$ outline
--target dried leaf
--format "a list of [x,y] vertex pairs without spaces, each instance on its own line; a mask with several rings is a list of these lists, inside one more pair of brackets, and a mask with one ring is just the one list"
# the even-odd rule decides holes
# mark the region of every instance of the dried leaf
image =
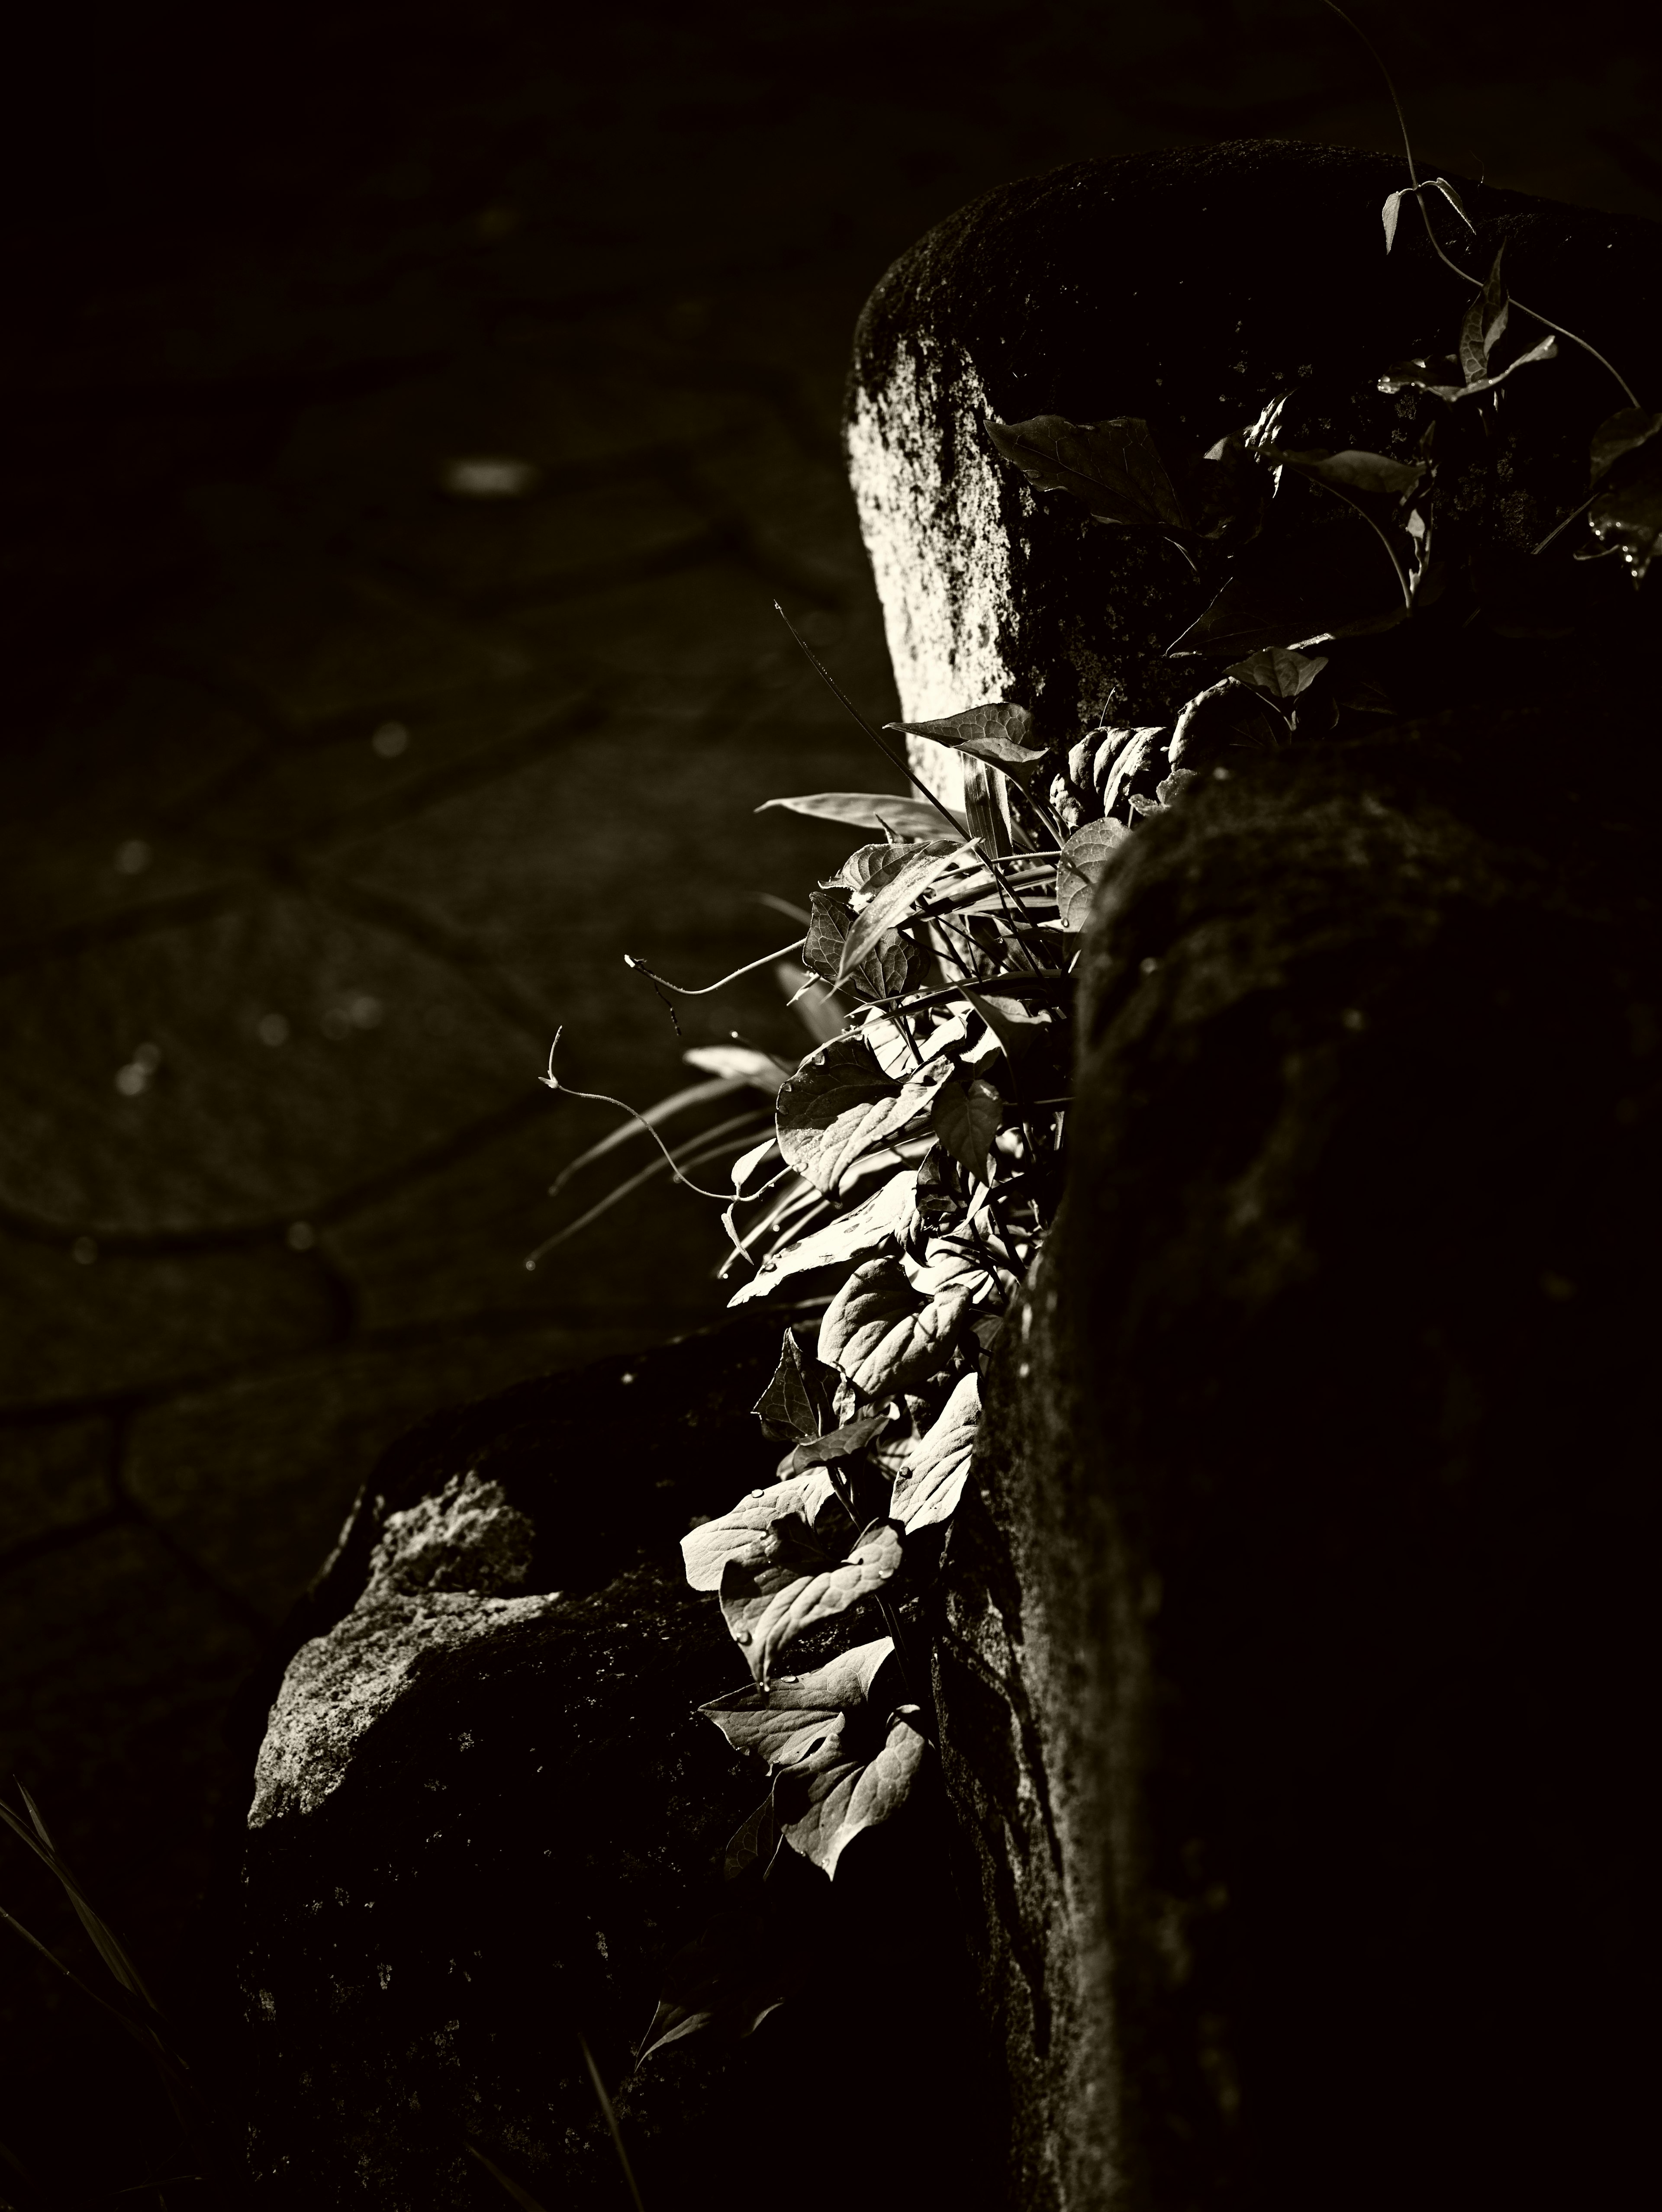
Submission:
[[774,1792],[775,1810],[785,1838],[797,1851],[833,1877],[842,1854],[858,1834],[886,1820],[903,1804],[921,1767],[927,1746],[918,1707],[906,1705],[895,1710],[883,1749],[868,1764],[840,1764],[802,1778],[782,1777]]
[[1260,650],[1226,669],[1225,674],[1243,684],[1275,698],[1292,699],[1302,693],[1329,663],[1329,655],[1307,656],[1296,651],[1271,647]]
[[987,1154],[1002,1120],[1003,1102],[995,1086],[981,1078],[972,1078],[966,1085],[952,1079],[943,1084],[935,1094],[930,1110],[931,1124],[942,1144],[979,1182],[988,1182]]
[[816,1360],[805,1354],[794,1330],[788,1328],[784,1332],[780,1360],[775,1373],[753,1410],[767,1438],[778,1442],[819,1437],[832,1424],[829,1377]]
[[733,1749],[754,1755],[765,1765],[774,1765],[781,1751],[806,1725],[817,1722],[828,1725],[846,1711],[864,1705],[879,1672],[893,1650],[892,1640],[886,1636],[839,1654],[825,1665],[803,1676],[776,1676],[766,1686],[729,1692],[697,1709],[720,1729]]
[[1597,428],[1591,441],[1591,483],[1596,483],[1623,454],[1650,441],[1662,428],[1662,414],[1629,407],[1616,412]]
[[[886,938],[892,938],[893,925],[910,913],[926,889],[959,854],[974,848],[942,840],[913,849],[874,894],[869,903],[852,922],[841,951],[841,964],[833,980],[839,983],[852,974],[868,972],[862,967]],[[905,986],[904,979],[888,990],[874,994],[880,996],[896,996]]]
[[993,702],[934,720],[885,724],[886,731],[920,736],[962,751],[999,769],[1026,790],[1030,790],[1035,770],[1047,757],[1043,749],[1032,746],[1032,719],[1028,708],[1007,703]]
[[902,1239],[915,1221],[916,1175],[910,1169],[898,1171],[868,1199],[823,1225],[770,1251],[756,1277],[729,1299],[732,1307],[767,1298],[788,1278],[812,1269],[866,1256]]
[[1064,930],[1081,931],[1087,920],[1095,889],[1111,853],[1131,834],[1125,824],[1105,818],[1087,823],[1063,843],[1056,867],[1056,894],[1059,919]]
[[823,1471],[812,1471],[752,1492],[725,1515],[691,1529],[681,1540],[687,1583],[693,1589],[720,1589],[726,1564],[736,1558],[763,1563],[768,1556],[768,1533],[774,1521],[795,1514],[809,1523],[836,1494],[830,1479]]
[[888,831],[904,838],[934,838],[942,835],[949,823],[967,835],[967,825],[955,811],[910,796],[835,792],[770,799],[754,811],[759,812],[776,808],[863,828]]
[[1186,529],[1189,522],[1144,419],[1114,417],[1093,426],[1078,426],[1061,416],[1046,415],[1016,424],[989,423],[989,436],[1003,458],[1015,464],[1038,489],[1063,489],[1083,501],[1096,519],[1120,526]]
[[893,1487],[890,1515],[910,1532],[947,1520],[956,1510],[969,1474],[980,1412],[980,1392],[977,1376],[972,1371],[959,1380],[931,1427],[913,1450],[910,1473]]
[[746,1652],[753,1675],[759,1680],[768,1678],[774,1656],[792,1638],[815,1622],[834,1617],[892,1578],[902,1562],[900,1534],[886,1522],[874,1522],[859,1534],[845,1559],[814,1571],[784,1562],[760,1566],[736,1555],[728,1559],[721,1581],[720,1601],[733,1638]]
[[886,1077],[869,1048],[859,1037],[839,1037],[813,1054],[780,1091],[776,1106],[778,1141],[784,1161],[824,1193],[833,1194],[853,1163],[883,1139],[895,1134],[926,1109],[934,1087],[949,1072],[945,1060],[927,1066],[905,1081]]
[[835,1297],[820,1322],[819,1358],[838,1369],[868,1401],[922,1383],[944,1364],[970,1302],[964,1291],[935,1297],[916,1291],[897,1261],[885,1255],[857,1267]]

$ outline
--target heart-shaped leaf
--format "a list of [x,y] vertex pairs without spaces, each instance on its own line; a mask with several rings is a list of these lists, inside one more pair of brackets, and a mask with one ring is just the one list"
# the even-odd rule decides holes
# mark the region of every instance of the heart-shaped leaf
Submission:
[[[1062,846],[1056,866],[1056,893],[1059,921],[1065,930],[1076,932],[1085,927],[1097,884],[1111,854],[1131,834],[1127,825],[1105,817],[1084,823]],[[1163,736],[1163,731],[1148,734]]]
[[965,1083],[948,1079],[936,1092],[930,1109],[931,1125],[944,1146],[980,1182],[987,1182],[987,1154],[1001,1123],[1004,1103],[995,1086],[978,1076]]
[[969,1474],[980,1412],[980,1392],[977,1376],[972,1372],[959,1379],[929,1430],[914,1448],[909,1473],[893,1486],[890,1515],[910,1532],[947,1520],[956,1510]]
[[1225,675],[1272,698],[1292,699],[1301,694],[1329,663],[1329,655],[1307,656],[1296,651],[1271,647],[1258,651],[1226,669]]
[[811,1055],[782,1088],[776,1103],[778,1143],[785,1162],[825,1194],[833,1194],[853,1164],[884,1139],[893,1135],[926,1109],[934,1090],[949,1072],[944,1060],[927,1066],[905,1081],[887,1077],[868,1047],[858,1037],[839,1037]]
[[861,1264],[853,1273],[828,1307],[819,1326],[819,1356],[825,1364],[837,1367],[865,1400],[871,1401],[922,1384],[944,1364],[970,1302],[966,1291],[934,1296],[916,1291],[898,1261],[886,1256]]
[[[892,940],[893,926],[910,914],[926,889],[960,853],[974,850],[972,847],[941,841],[912,850],[874,891],[868,905],[852,921],[841,951],[841,964],[835,979],[838,983],[857,973],[885,941]],[[905,986],[904,975],[891,990],[874,994],[896,996]]]
[[[927,955],[890,928],[863,930],[851,907],[852,891],[845,885],[816,888],[810,892],[811,917],[802,954],[804,964],[837,988],[852,985],[857,992],[879,1000],[900,996],[926,963]],[[856,945],[850,941],[857,931],[861,940]]]
[[1306,453],[1266,447],[1265,458],[1303,474],[1337,486],[1396,497],[1415,489],[1428,464],[1404,462],[1364,449],[1347,449],[1333,453]]
[[700,1707],[734,1749],[756,1756],[765,1765],[774,1765],[781,1751],[805,1725],[818,1722],[828,1726],[846,1711],[863,1705],[877,1674],[893,1650],[892,1640],[886,1636],[840,1654],[824,1666],[803,1676],[776,1676],[766,1686],[730,1692]]
[[764,1561],[768,1554],[768,1532],[774,1520],[796,1514],[809,1523],[835,1495],[830,1478],[822,1471],[811,1471],[751,1493],[726,1514],[691,1529],[681,1540],[687,1582],[694,1589],[720,1589],[727,1562],[736,1558]]
[[920,736],[962,751],[999,769],[1025,789],[1030,789],[1034,772],[1046,756],[1043,749],[1032,746],[1032,718],[1029,709],[1008,703],[993,702],[934,720],[892,723],[883,726],[889,732]]
[[813,1357],[805,1353],[793,1329],[784,1331],[779,1364],[753,1411],[767,1438],[776,1442],[816,1439],[832,1425],[830,1383],[833,1380]]
[[1662,414],[1629,407],[1616,412],[1597,428],[1591,441],[1591,483],[1596,483],[1623,454],[1650,441],[1662,430]]
[[790,1455],[790,1471],[794,1474],[838,1461],[864,1449],[895,1418],[891,1411],[887,1408],[844,1424],[819,1437],[798,1445]]
[[967,835],[966,824],[953,810],[913,797],[885,794],[834,792],[770,799],[755,810],[758,813],[776,808],[807,816],[887,832],[904,838],[936,838],[953,825]]
[[801,1776],[783,1774],[775,1784],[774,1807],[783,1835],[794,1850],[833,1877],[843,1853],[858,1834],[888,1820],[905,1801],[928,1749],[917,1706],[907,1705],[895,1709],[884,1747],[869,1763],[840,1763]]
[[1063,489],[1082,501],[1098,520],[1121,526],[1186,529],[1189,521],[1143,418],[1114,417],[1092,426],[1079,426],[1061,416],[1046,415],[1014,424],[989,422],[989,433],[1001,456],[1019,467],[1038,489]]
[[739,1290],[728,1302],[732,1308],[773,1296],[783,1280],[809,1270],[867,1255],[902,1240],[915,1220],[916,1174],[909,1169],[899,1171],[860,1205],[770,1252],[755,1278]]
[[723,1571],[720,1592],[721,1608],[734,1641],[745,1652],[755,1679],[767,1680],[775,1655],[795,1636],[817,1621],[833,1617],[893,1578],[901,1563],[901,1534],[886,1522],[875,1522],[861,1533],[843,1559],[818,1570],[784,1561],[758,1566],[746,1558],[729,1556]]

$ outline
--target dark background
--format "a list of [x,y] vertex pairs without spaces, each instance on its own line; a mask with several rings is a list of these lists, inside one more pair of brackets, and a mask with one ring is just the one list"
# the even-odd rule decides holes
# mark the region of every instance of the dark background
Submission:
[[[423,1410],[697,1323],[719,1310],[715,1210],[659,1183],[527,1274],[522,1256],[558,1223],[550,1175],[612,1118],[535,1085],[557,1024],[566,1079],[645,1103],[685,1079],[666,1014],[619,957],[630,950],[695,982],[768,951],[789,933],[756,894],[799,899],[841,841],[755,805],[778,793],[892,783],[802,667],[770,610],[782,598],[868,708],[892,712],[880,624],[840,469],[837,422],[851,325],[876,276],[924,228],[989,185],[1067,160],[1257,134],[1391,148],[1395,125],[1367,55],[1319,6],[1224,0],[1142,10],[971,1],[839,7],[406,5],[56,11],[9,52],[4,100],[6,614],[0,1013],[0,1774],[28,1783],[107,1915],[163,1980],[205,1872],[214,1820],[247,1790],[219,1733],[234,1686],[321,1558],[376,1452]],[[1580,204],[1662,216],[1657,69],[1642,9],[1413,5],[1367,15],[1399,79],[1426,162]],[[8,2031],[0,2138],[70,2172],[88,2156],[124,2181],[145,2172],[123,2048],[2,1929],[0,2012]],[[688,1012],[685,1040],[802,1044],[766,971]],[[0,1844],[0,1900],[90,1973],[91,1954],[39,1868]],[[530,495],[484,502],[443,491],[446,463],[474,454],[534,464]],[[1294,238],[1263,237],[1264,284],[1320,284]]]

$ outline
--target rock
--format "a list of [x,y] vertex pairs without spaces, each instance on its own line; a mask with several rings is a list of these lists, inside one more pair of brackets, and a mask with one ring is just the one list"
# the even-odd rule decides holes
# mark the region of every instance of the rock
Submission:
[[[1078,760],[1125,819],[1168,798],[1105,871],[1081,978],[1068,1197],[1015,1327],[1007,1328],[937,1619],[936,1683],[946,1776],[962,1829],[980,1969],[978,2017],[1007,2081],[1004,2202],[1028,2212],[1158,2212],[1620,2201],[1645,2154],[1634,1944],[1646,1897],[1632,1744],[1646,1723],[1639,1639],[1654,1543],[1647,1380],[1659,1321],[1657,776],[1635,595],[1563,563],[1543,611],[1527,548],[1585,489],[1586,426],[1621,402],[1568,347],[1513,420],[1534,458],[1470,549],[1470,574],[1506,572],[1506,588],[1419,659],[1388,718],[1311,719],[1276,750],[1237,742],[1244,690],[1196,714],[1171,775],[1178,712],[1221,668],[1163,653],[1198,612],[1192,576],[1156,536],[1104,531],[1062,495],[1032,493],[986,441],[987,419],[1146,417],[1176,465],[1290,386],[1327,443],[1382,447],[1407,413],[1373,390],[1375,363],[1446,338],[1452,284],[1406,232],[1386,263],[1368,231],[1399,165],[1321,148],[1251,144],[1087,165],[1001,189],[941,225],[889,272],[861,321],[849,402],[849,455],[909,720],[1001,699],[1029,705],[1056,762]],[[1656,227],[1485,191],[1473,265],[1505,243],[1513,285],[1654,382],[1644,301],[1662,273]]]
[[[961,2080],[965,1960],[947,1898],[942,1803],[925,1794],[880,1840],[850,1849],[834,1888],[801,1860],[783,1869],[772,1918],[732,1929],[776,1978],[788,1942],[790,2000],[746,2042],[688,2038],[629,2071],[672,1959],[732,1902],[721,1878],[724,1847],[763,1790],[695,1707],[749,1679],[711,1598],[685,1587],[675,1539],[771,1474],[778,1455],[749,1413],[776,1361],[780,1322],[764,1315],[629,1359],[522,1385],[479,1406],[432,1418],[387,1455],[295,1622],[259,1751],[233,1905],[241,2048],[222,2075],[246,2121],[247,2169],[264,2201],[298,2208],[477,2206],[497,2195],[472,2149],[550,2207],[615,2206],[627,2193],[581,2051],[585,2038],[609,2084],[646,2201],[657,2206],[735,2168],[790,2176],[794,2203],[842,2203],[854,2173],[872,2205],[911,2203],[941,2172],[966,2205],[979,2203],[973,2129],[946,2153],[915,2116]],[[816,2158],[804,2096],[837,2099],[838,2157]]]

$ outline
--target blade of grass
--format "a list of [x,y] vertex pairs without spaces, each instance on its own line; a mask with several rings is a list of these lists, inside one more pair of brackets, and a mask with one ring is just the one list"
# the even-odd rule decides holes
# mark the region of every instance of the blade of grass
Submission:
[[[687,1178],[681,1170],[703,1167],[754,1140],[770,1122],[772,1116],[755,1111],[716,1126],[673,1154],[654,1161],[615,1187],[605,1198],[543,1243],[526,1259],[526,1268],[531,1271],[546,1254],[579,1232],[653,1177],[669,1170],[683,1183]],[[732,1194],[699,1191],[701,1195],[727,1198]]]
[[613,2104],[606,2090],[586,2038],[580,2033],[579,2041],[593,2086],[611,2132],[618,2159],[636,2212],[644,2212],[644,2205],[629,2160]]
[[470,2142],[466,2147],[471,2154],[492,2176],[508,2196],[526,2212],[545,2212],[545,2209],[537,2199],[512,2179],[488,2157]]
[[8,1808],[0,1803],[0,1815],[58,1879],[87,1932],[113,1978],[160,2018],[160,2010],[121,1943],[90,1903],[74,1875],[58,1852],[34,1802],[20,1781],[17,1786],[30,1815],[34,1832],[33,1835]]

